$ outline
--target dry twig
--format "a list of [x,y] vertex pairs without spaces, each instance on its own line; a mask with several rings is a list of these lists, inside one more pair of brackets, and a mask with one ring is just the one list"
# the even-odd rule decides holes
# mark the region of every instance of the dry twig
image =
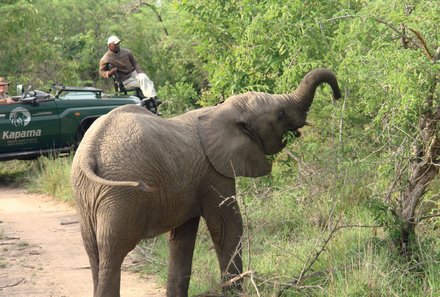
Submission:
[[0,289],[3,289],[8,287],[12,287],[16,286],[25,280],[23,277],[22,279],[21,279],[14,283],[6,285],[0,287]]
[[325,249],[330,241],[333,237],[336,232],[342,229],[349,228],[378,228],[383,227],[378,225],[339,225],[340,220],[339,218],[334,227],[330,233],[324,241],[320,249],[314,252],[314,256],[309,258],[306,262],[299,276],[291,281],[286,285],[279,291],[278,296],[280,296],[289,288],[303,288],[303,286],[297,286],[301,281],[307,277],[306,274],[312,267],[322,253]]

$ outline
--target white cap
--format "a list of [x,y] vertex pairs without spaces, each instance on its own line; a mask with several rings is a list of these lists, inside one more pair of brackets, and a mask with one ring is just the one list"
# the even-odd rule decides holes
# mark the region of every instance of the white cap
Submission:
[[111,36],[108,38],[107,45],[113,44],[117,44],[121,41],[118,37],[113,35],[114,36]]

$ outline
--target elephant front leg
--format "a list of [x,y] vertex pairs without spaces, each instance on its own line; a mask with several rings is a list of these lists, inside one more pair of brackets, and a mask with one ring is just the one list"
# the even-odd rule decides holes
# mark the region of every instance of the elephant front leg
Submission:
[[[225,282],[237,275],[241,274],[243,269],[242,266],[241,247],[242,245],[241,241],[243,232],[243,225],[237,202],[234,200],[226,203],[222,203],[215,205],[207,206],[204,210],[204,217],[206,221],[208,229],[212,237],[219,262],[222,275],[222,281]],[[242,289],[242,281],[240,280],[224,288],[225,291],[237,291]]]
[[188,291],[191,273],[193,253],[200,217],[197,217],[192,219],[170,232],[169,245],[170,254],[168,271],[167,290],[167,296],[172,297],[184,297],[188,296]]

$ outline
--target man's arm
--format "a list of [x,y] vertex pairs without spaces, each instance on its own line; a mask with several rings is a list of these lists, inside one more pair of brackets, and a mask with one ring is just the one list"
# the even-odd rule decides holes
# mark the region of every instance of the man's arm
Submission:
[[8,104],[16,102],[14,101],[13,100],[13,99],[9,97],[4,98],[0,99],[0,104]]
[[115,74],[117,70],[116,66],[111,69],[109,69],[108,64],[109,66],[109,62],[103,57],[100,61],[99,66],[99,73],[100,77],[104,78],[108,78]]

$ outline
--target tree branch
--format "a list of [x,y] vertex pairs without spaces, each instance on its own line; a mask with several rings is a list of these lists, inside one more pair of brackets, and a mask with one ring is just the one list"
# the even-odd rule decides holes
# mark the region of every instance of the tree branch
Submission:
[[440,213],[435,214],[421,217],[416,219],[417,222],[421,222],[423,220],[427,219],[440,217]]
[[391,29],[401,37],[408,38],[403,34],[402,33],[402,32],[387,22],[381,19],[377,18],[373,18],[373,20],[374,20],[387,26],[387,27]]
[[[142,6],[146,6],[150,8],[156,16],[159,22],[163,24],[163,20],[160,14],[157,10],[157,7],[154,5],[149,3],[148,0],[146,1],[139,0],[139,2],[138,3],[134,3],[128,8],[128,12],[132,14],[137,13]],[[169,34],[166,28],[163,28],[164,32],[166,36],[169,36]]]
[[[383,24],[395,32],[402,41],[404,48],[407,48],[407,46],[410,41],[416,46],[422,49],[424,53],[429,59],[435,63],[438,58],[433,56],[430,52],[428,48],[424,39],[419,32],[415,30],[408,27],[409,30],[416,36],[420,43],[420,44],[414,43],[405,33],[405,25],[401,24],[400,30],[392,25],[388,22],[379,18],[371,18],[379,23]],[[354,15],[347,15],[341,16],[331,18],[326,20],[327,22],[344,19],[350,18],[354,18],[359,17]],[[439,48],[439,54],[440,52],[440,46]]]
[[420,42],[420,43],[419,47],[422,48],[422,49],[429,60],[432,60],[433,56],[432,55],[429,51],[426,45],[426,43],[424,39],[423,38],[420,33],[415,30],[408,27],[408,29],[412,32],[413,32]]

